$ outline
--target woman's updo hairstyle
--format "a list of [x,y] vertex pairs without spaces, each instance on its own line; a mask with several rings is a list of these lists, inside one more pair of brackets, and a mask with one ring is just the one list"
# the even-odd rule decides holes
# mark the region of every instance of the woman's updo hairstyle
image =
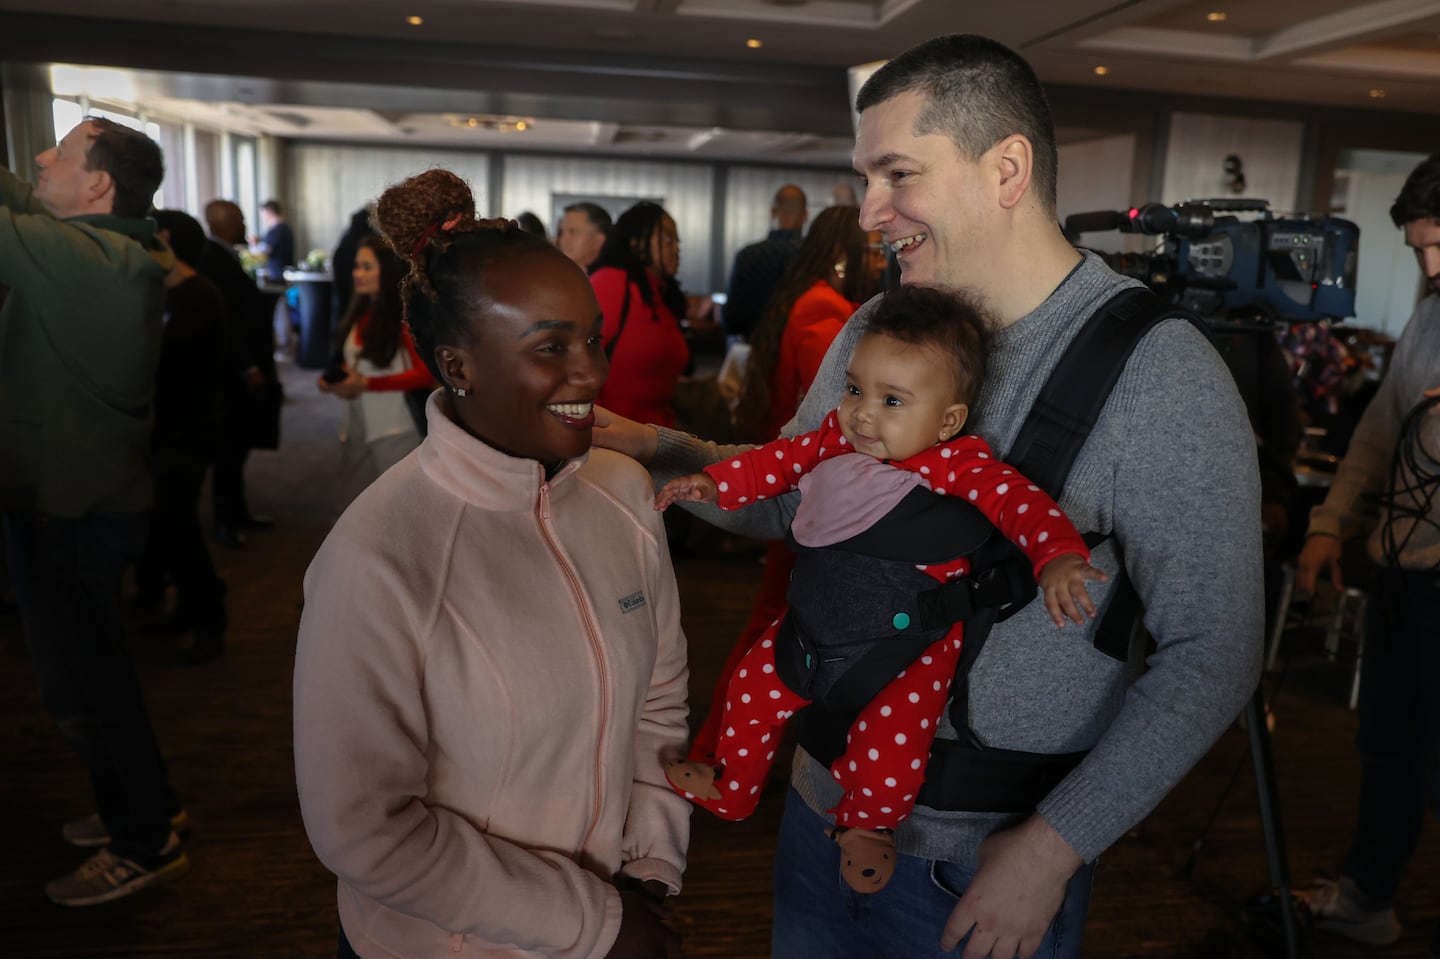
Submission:
[[484,274],[491,261],[523,251],[552,248],[549,244],[518,229],[514,221],[503,219],[476,219],[472,190],[463,179],[447,170],[433,168],[390,187],[378,198],[373,223],[396,254],[409,263],[409,272],[400,287],[405,317],[421,357],[439,382],[446,383],[435,356],[437,346],[461,344],[471,339],[471,320],[484,306]]

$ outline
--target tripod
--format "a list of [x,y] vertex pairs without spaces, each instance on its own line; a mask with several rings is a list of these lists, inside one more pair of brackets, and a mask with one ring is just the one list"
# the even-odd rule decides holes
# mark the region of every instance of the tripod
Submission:
[[1280,814],[1269,731],[1266,721],[1263,691],[1258,683],[1256,690],[1244,709],[1258,794],[1259,810],[1273,897],[1278,907],[1278,916],[1285,959],[1297,959],[1301,954],[1299,923],[1290,889],[1290,873]]
[[[1259,897],[1246,906],[1244,914],[1245,925],[1253,933],[1263,933],[1266,946],[1283,950],[1271,954],[1287,959],[1298,959],[1302,954],[1301,919],[1290,891],[1290,875],[1274,773],[1273,758],[1262,689],[1259,684],[1244,709],[1244,718],[1257,787],[1259,812],[1271,885],[1270,893]],[[1192,847],[1190,857],[1180,871],[1182,877],[1189,878],[1193,873],[1201,848],[1243,766],[1237,765],[1209,819]]]

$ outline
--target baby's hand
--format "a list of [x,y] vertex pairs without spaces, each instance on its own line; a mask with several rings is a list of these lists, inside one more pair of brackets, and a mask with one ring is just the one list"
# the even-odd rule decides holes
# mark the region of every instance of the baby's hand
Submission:
[[1108,576],[1082,559],[1078,553],[1065,553],[1053,559],[1042,568],[1040,576],[1040,586],[1043,592],[1045,605],[1057,627],[1063,627],[1067,617],[1077,624],[1083,624],[1087,617],[1093,618],[1097,612],[1084,584],[1086,580],[1107,581]]
[[679,501],[702,502],[714,503],[718,498],[718,489],[714,480],[705,473],[696,473],[671,480],[658,492],[655,504],[655,510],[663,510],[673,503]]

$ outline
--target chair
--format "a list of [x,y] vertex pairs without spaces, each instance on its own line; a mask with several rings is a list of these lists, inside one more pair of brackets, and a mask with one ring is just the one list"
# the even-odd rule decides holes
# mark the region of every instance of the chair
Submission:
[[1337,592],[1325,582],[1317,582],[1316,594],[1329,593],[1330,604],[1312,602],[1308,608],[1292,617],[1292,604],[1296,571],[1293,564],[1287,563],[1282,566],[1282,580],[1277,612],[1269,641],[1265,664],[1266,671],[1274,671],[1283,634],[1289,628],[1324,625],[1325,629],[1324,648],[1328,659],[1333,662],[1337,659],[1342,638],[1352,641],[1355,647],[1355,662],[1349,698],[1349,709],[1357,706],[1364,650],[1364,629],[1367,595],[1362,589],[1351,586]]

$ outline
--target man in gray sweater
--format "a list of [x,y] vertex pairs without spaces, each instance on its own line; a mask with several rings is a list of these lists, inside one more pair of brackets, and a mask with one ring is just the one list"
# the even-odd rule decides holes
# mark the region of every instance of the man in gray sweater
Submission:
[[[1157,646],[1141,676],[1094,647],[1095,626],[1058,630],[1036,602],[995,627],[968,677],[968,734],[959,734],[942,715],[939,738],[975,740],[987,750],[1086,755],[1021,814],[919,806],[896,833],[899,862],[887,889],[863,898],[838,881],[839,850],[821,831],[839,792],[824,766],[799,749],[777,852],[772,954],[785,957],[940,956],[963,942],[965,956],[1078,956],[1094,862],[1103,851],[1148,814],[1240,712],[1258,681],[1262,625],[1260,503],[1254,442],[1238,392],[1215,350],[1189,322],[1163,321],[1138,344],[1070,474],[1060,503],[1079,529],[1109,534],[1091,558],[1111,579],[1093,592],[1103,610],[1123,563],[1145,607],[1144,624]],[[948,35],[916,46],[878,71],[860,92],[855,167],[868,184],[860,215],[862,229],[880,230],[897,255],[904,282],[954,286],[980,297],[999,322],[979,401],[968,426],[999,452],[1009,450],[1045,379],[1085,320],[1118,291],[1137,284],[1073,248],[1058,229],[1055,208],[1056,147],[1048,106],[1035,74],[1020,56],[987,38]],[[679,433],[606,419],[595,442],[630,452],[662,479],[722,458],[727,450]],[[872,307],[867,304],[838,336],[786,435],[814,429],[841,398],[849,358]],[[795,508],[791,498],[707,518],[736,531],[773,538],[782,534]]]
[[[1297,589],[1308,594],[1327,567],[1335,587],[1341,587],[1341,537],[1353,532],[1362,497],[1383,494],[1381,520],[1368,539],[1368,554],[1382,569],[1366,610],[1364,659],[1358,705],[1357,744],[1363,766],[1355,835],[1337,881],[1321,882],[1309,898],[1319,928],[1377,946],[1395,941],[1402,932],[1393,905],[1403,872],[1421,836],[1426,807],[1434,803],[1432,784],[1440,739],[1440,465],[1434,458],[1440,444],[1440,308],[1440,154],[1433,155],[1411,172],[1390,212],[1416,255],[1430,293],[1421,300],[1396,346],[1384,379],[1360,420],[1324,503],[1312,512],[1307,539],[1297,562]],[[1440,958],[1439,929],[1429,955]]]

